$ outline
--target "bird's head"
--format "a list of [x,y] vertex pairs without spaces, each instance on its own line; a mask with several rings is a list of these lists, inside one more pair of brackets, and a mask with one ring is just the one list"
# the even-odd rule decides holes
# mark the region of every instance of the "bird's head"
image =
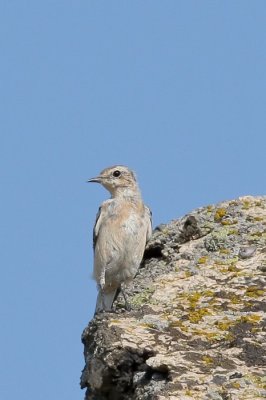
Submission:
[[115,166],[109,167],[103,170],[97,177],[89,179],[88,182],[94,182],[99,183],[103,186],[110,192],[112,196],[114,196],[121,193],[134,192],[138,193],[138,187],[136,178],[135,173],[125,166],[117,165]]

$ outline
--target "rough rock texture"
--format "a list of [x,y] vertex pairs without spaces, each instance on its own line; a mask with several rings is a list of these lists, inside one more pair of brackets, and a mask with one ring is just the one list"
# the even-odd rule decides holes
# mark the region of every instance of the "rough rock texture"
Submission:
[[181,219],[156,228],[146,250],[143,263],[132,285],[126,291],[133,309],[129,312],[124,310],[122,297],[117,299],[116,312],[99,315],[89,323],[82,336],[85,350],[85,365],[81,378],[81,388],[87,388],[85,400],[126,400],[170,399],[257,400],[266,398],[266,306],[265,297],[266,255],[266,197],[246,197],[198,209]]

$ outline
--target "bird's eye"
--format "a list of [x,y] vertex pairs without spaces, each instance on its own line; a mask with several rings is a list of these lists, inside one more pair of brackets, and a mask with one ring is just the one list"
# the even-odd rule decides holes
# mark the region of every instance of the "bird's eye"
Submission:
[[121,174],[122,173],[118,170],[116,170],[113,172],[113,176],[115,177],[119,177]]

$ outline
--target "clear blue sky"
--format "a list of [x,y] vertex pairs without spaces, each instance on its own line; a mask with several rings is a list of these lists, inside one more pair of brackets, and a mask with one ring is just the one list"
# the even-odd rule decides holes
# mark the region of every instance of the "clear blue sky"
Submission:
[[0,398],[4,400],[65,400],[82,399],[84,395],[79,388],[79,376],[84,363],[80,335],[93,313],[96,294],[95,283],[91,280],[92,262],[92,229],[98,206],[109,195],[100,186],[85,184],[86,180],[108,166],[118,163],[128,165],[137,172],[145,201],[153,209],[154,225],[176,218],[196,207],[247,194],[265,194],[266,110],[266,1],[202,1],[194,0],[100,1],[8,0],[0,4],[1,78],[0,130],[1,134],[1,263]]

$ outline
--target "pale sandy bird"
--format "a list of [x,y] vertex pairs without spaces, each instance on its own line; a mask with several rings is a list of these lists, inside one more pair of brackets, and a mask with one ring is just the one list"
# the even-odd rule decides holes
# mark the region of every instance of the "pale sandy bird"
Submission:
[[111,198],[103,202],[99,209],[96,219],[93,234],[94,260],[94,278],[98,284],[98,294],[95,312],[104,311],[110,311],[117,294],[121,289],[121,285],[130,281],[134,278],[141,262],[147,241],[150,237],[152,232],[151,217],[151,213],[148,207],[144,205],[134,172],[123,166],[117,165],[103,170],[98,177],[92,178],[87,182],[96,182],[101,184],[111,193]]

